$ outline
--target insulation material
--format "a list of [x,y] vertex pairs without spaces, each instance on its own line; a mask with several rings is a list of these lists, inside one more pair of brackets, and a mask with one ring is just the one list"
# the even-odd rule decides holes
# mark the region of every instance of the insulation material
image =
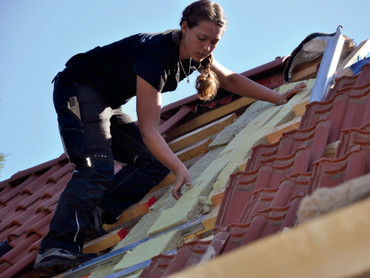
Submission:
[[315,217],[325,214],[334,210],[348,205],[368,197],[370,196],[370,174],[363,176],[356,179],[351,180],[339,186],[332,188],[320,188],[315,191],[311,196],[307,196],[303,199],[297,212],[299,222],[302,223]]
[[113,272],[117,272],[124,269],[144,261],[148,260],[157,255],[176,249],[182,242],[182,237],[180,231],[174,230],[154,238],[139,245],[131,251],[127,252],[120,262],[114,267]]
[[[260,143],[265,140],[265,136],[269,130],[285,121],[291,120],[294,116],[294,112],[292,112],[292,108],[296,102],[300,101],[310,93],[314,82],[313,80],[309,80],[305,89],[301,92],[295,95],[288,103],[283,106],[272,106],[266,110],[244,127],[223,150],[209,165],[199,177],[192,183],[192,187],[184,193],[174,206],[168,209],[164,210],[148,232],[149,236],[182,224],[194,219],[202,214],[205,203],[203,199],[208,197],[211,191],[226,186],[229,176],[237,169],[239,164],[250,152],[252,147]],[[282,87],[278,92],[283,93],[294,87],[297,83],[294,83]],[[253,138],[249,135],[253,134]],[[248,110],[244,113],[248,113],[249,109]],[[246,138],[251,138],[247,141]]]
[[305,38],[299,45],[298,47],[294,49],[291,55],[286,67],[284,71],[284,78],[285,82],[289,82],[292,76],[294,69],[298,68],[299,66],[307,64],[322,56],[325,50],[327,43],[330,38],[334,37],[336,33],[329,34],[321,33],[312,33]]
[[[172,197],[172,187],[171,185],[166,193],[151,207],[149,212],[141,218],[141,220],[131,229],[129,233],[121,242],[117,244],[114,250],[116,250],[128,245],[139,241],[147,237],[147,233],[150,228],[154,223],[160,215],[163,210],[173,207],[177,201]],[[191,174],[191,178],[193,181],[197,179],[206,168],[218,155],[222,148],[214,149],[205,154],[201,159],[192,166],[189,170]],[[182,190],[186,190],[185,186]]]
[[[265,137],[271,129],[292,120],[295,116],[293,110],[294,105],[299,102],[311,93],[315,80],[311,79],[306,82],[307,87],[297,94],[286,104],[282,106],[272,106],[251,122],[235,137],[219,156],[221,160],[228,163],[222,167],[222,170],[213,187],[215,191],[220,188],[226,187],[230,175],[238,169],[239,163],[250,154],[253,147],[259,144],[267,142]],[[283,93],[297,85],[297,83],[293,83],[279,87],[279,92]],[[227,158],[221,156],[226,155],[227,153]]]

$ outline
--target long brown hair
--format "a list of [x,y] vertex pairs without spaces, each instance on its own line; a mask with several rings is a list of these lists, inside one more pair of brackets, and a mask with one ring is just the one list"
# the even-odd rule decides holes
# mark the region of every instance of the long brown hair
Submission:
[[[221,27],[225,27],[227,23],[225,18],[223,9],[217,3],[206,0],[200,0],[193,3],[186,7],[183,12],[182,17],[180,23],[180,27],[184,21],[187,22],[188,27],[191,28],[198,25],[201,21],[205,20],[209,20]],[[203,60],[202,59],[200,70],[199,68],[200,74],[197,78],[196,83],[196,88],[198,93],[198,97],[202,100],[209,100],[213,98],[217,92],[219,85],[219,81],[216,75],[211,69],[213,58],[212,54],[211,54]]]

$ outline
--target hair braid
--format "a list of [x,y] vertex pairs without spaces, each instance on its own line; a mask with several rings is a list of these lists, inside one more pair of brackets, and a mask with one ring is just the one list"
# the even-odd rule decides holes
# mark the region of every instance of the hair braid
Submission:
[[219,81],[217,75],[210,69],[213,59],[213,55],[211,54],[201,62],[201,65],[200,74],[197,78],[196,83],[196,87],[198,94],[199,99],[206,101],[211,100],[216,94],[219,88]]

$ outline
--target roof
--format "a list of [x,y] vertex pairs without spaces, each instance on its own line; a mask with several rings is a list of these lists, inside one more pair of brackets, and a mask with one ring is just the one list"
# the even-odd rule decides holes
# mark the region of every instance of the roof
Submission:
[[[361,61],[346,69],[347,74],[337,79],[326,100],[307,104],[314,79],[299,78],[308,84],[307,89],[283,106],[273,106],[269,103],[238,97],[224,91],[212,102],[204,103],[198,100],[195,95],[164,107],[162,111],[160,131],[170,146],[189,168],[192,176],[193,185],[177,203],[169,194],[174,177],[170,175],[141,201],[125,211],[115,225],[103,227],[111,233],[106,236],[87,243],[84,251],[99,251],[105,254],[66,274],[66,277],[81,277],[87,274],[117,277],[130,274],[142,277],[162,277],[223,255],[237,248],[288,228],[293,228],[297,223],[297,211],[302,199],[311,194],[318,188],[335,187],[348,180],[365,175],[370,172],[370,102],[368,98],[370,91],[370,64]],[[48,232],[48,226],[61,194],[72,173],[72,167],[63,153],[60,157],[29,169],[14,174],[11,178],[0,182],[0,234],[1,248],[0,269],[4,278],[32,274],[32,266],[37,255],[41,239]],[[260,83],[283,92],[295,84],[284,84],[284,71],[288,55],[242,74]],[[136,251],[145,256],[129,267],[127,261],[134,260],[124,255],[131,249],[131,254],[141,246],[145,250],[154,250],[154,253]],[[179,232],[166,239],[166,243],[155,243],[160,237],[174,230]],[[104,266],[106,261],[113,261],[114,265]],[[310,71],[306,76],[315,78]],[[117,162],[116,171],[121,167]]]

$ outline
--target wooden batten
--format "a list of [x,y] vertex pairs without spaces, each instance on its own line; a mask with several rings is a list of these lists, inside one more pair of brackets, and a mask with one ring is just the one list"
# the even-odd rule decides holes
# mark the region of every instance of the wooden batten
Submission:
[[199,141],[209,137],[212,135],[217,133],[227,126],[234,122],[237,117],[237,114],[231,114],[219,120],[201,128],[189,133],[170,142],[168,144],[172,151],[177,152],[186,148],[190,146]]
[[217,108],[210,111],[173,129],[166,134],[166,140],[168,141],[173,140],[196,129],[200,128],[214,121],[226,116],[239,110],[246,107],[255,101],[254,99],[246,97],[242,97],[230,103]]

